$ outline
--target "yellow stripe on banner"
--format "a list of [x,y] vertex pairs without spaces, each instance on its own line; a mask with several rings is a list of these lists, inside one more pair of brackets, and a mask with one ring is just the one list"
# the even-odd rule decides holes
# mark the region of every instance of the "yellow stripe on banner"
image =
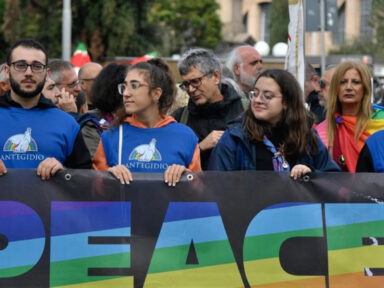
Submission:
[[144,286],[146,288],[171,288],[173,287],[178,288],[182,287],[185,288],[208,287],[218,287],[222,288],[226,287],[235,288],[244,286],[238,268],[236,264],[228,264],[224,265],[216,265],[218,266],[200,268],[161,273],[155,273],[147,274]]
[[[384,246],[368,246],[357,248],[338,250],[329,251],[328,255],[329,275],[336,275],[354,273],[360,273],[364,274],[364,268],[384,268]],[[384,286],[384,278],[383,281],[383,288]]]
[[133,281],[133,277],[131,276],[129,277],[120,277],[116,279],[112,279],[100,281],[96,281],[77,284],[71,285],[60,286],[56,286],[56,287],[63,288],[122,288],[120,287],[129,288],[133,288],[134,286]]
[[294,5],[298,4],[300,0],[289,0],[289,5]]
[[320,277],[323,282],[322,283],[324,286],[324,277],[314,276],[298,276],[287,273],[283,269],[280,264],[279,258],[269,258],[271,259],[257,260],[244,262],[244,265],[247,278],[250,285],[255,287],[259,287],[258,285],[274,284],[278,286],[275,287],[280,287],[280,283],[283,282],[293,281],[295,284],[294,288],[307,288],[307,282],[300,286],[300,280],[313,279],[314,283],[318,281]]

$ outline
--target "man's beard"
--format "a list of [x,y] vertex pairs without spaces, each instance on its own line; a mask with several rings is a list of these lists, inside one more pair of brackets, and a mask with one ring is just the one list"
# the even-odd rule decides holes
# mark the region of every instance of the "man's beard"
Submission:
[[23,98],[28,99],[33,98],[41,93],[42,89],[43,90],[46,78],[46,77],[37,85],[35,90],[27,92],[27,91],[21,89],[20,84],[15,81],[12,77],[11,73],[10,72],[9,76],[11,88],[17,95]]
[[255,76],[250,75],[244,72],[243,69],[240,69],[240,82],[242,83],[250,89],[252,89],[254,87],[256,80],[257,77]]

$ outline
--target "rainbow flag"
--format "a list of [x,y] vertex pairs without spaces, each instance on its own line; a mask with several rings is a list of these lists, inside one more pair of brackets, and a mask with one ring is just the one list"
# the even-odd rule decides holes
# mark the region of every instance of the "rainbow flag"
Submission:
[[[356,117],[350,116],[343,116],[339,114],[334,115],[337,123],[338,123],[338,137],[340,144],[340,148],[344,157],[345,163],[347,167],[349,172],[355,172],[357,162],[359,154],[364,145],[367,138],[374,133],[380,130],[384,129],[384,107],[373,105],[374,110],[372,114],[371,119],[368,124],[365,130],[357,141],[355,141],[354,132],[357,120]],[[328,141],[326,136],[327,130],[327,125],[326,120],[315,126],[320,138],[327,147],[328,145]]]

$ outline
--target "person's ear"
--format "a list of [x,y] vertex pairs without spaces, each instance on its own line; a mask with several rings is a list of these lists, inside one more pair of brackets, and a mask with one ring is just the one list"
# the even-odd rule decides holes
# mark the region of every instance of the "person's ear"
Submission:
[[218,71],[214,71],[212,74],[213,80],[214,78],[214,83],[217,85],[219,85],[221,77],[221,73]]
[[154,101],[158,102],[162,94],[162,89],[159,87],[156,88],[151,91],[153,100],[156,100]]
[[240,66],[241,64],[239,63],[235,63],[233,69],[235,75],[238,76],[240,75],[240,71],[241,67]]

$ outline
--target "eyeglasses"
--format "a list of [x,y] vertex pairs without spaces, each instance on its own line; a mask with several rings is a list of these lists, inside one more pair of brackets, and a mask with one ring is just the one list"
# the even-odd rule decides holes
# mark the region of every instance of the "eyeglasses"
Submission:
[[129,84],[123,83],[121,83],[117,85],[118,90],[119,94],[123,95],[125,90],[128,89],[129,91],[133,91],[137,90],[141,87],[145,86],[149,87],[149,85],[141,83],[138,81],[131,81],[127,83]]
[[96,79],[94,78],[85,78],[83,79],[79,79],[80,83],[82,81],[93,81]]
[[189,87],[190,86],[191,86],[196,89],[199,88],[202,83],[202,79],[210,74],[210,73],[206,74],[205,74],[200,77],[192,79],[188,81],[184,81],[178,86],[184,91],[188,91]]
[[281,95],[277,96],[271,92],[269,91],[265,91],[261,92],[259,89],[255,88],[253,90],[249,91],[248,96],[251,101],[254,99],[257,99],[255,98],[260,97],[260,100],[266,103],[268,103],[274,98],[280,98],[283,96]]
[[67,84],[63,83],[56,83],[56,86],[66,86],[70,88],[71,89],[73,89],[79,85],[80,85],[80,81],[78,80],[76,81],[75,81],[71,83]]
[[328,83],[324,80],[321,79],[319,82],[319,85],[321,89],[325,89],[326,87],[329,83]]
[[32,72],[35,73],[42,73],[45,69],[46,67],[47,66],[39,62],[34,62],[31,64],[27,64],[26,62],[22,61],[17,61],[12,63],[11,64],[17,72],[26,72],[28,68],[29,67],[30,67]]

